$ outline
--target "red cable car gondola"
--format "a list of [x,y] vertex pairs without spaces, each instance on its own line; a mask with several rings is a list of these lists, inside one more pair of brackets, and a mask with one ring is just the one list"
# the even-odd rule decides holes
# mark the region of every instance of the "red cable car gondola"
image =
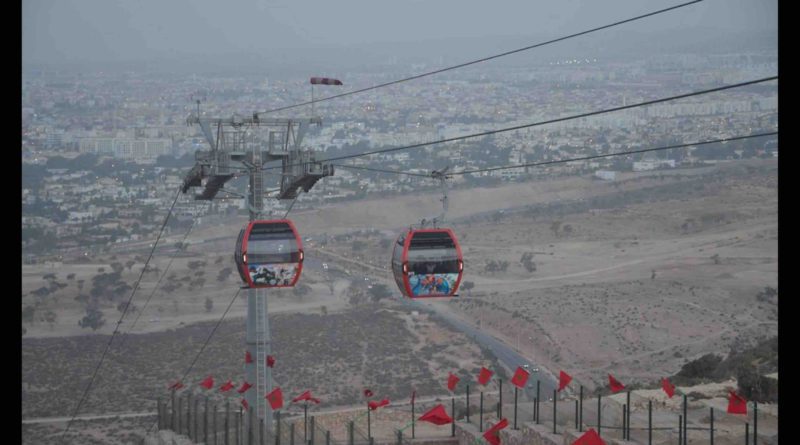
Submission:
[[461,250],[454,232],[448,228],[440,229],[410,229],[405,233],[401,234],[395,243],[392,258],[392,268],[396,282],[404,295],[411,298],[455,296],[463,274],[463,260]]
[[290,287],[294,286],[301,274],[304,255],[300,238],[291,220],[258,220],[249,222],[241,231],[237,240],[235,255],[235,260],[240,276],[247,287],[254,288],[283,287]]

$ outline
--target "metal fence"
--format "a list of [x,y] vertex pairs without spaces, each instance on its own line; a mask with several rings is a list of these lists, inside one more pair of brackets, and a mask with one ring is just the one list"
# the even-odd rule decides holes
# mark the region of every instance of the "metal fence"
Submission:
[[481,433],[502,418],[508,419],[510,429],[522,429],[527,422],[542,425],[555,434],[584,431],[593,427],[603,438],[620,439],[647,445],[676,444],[680,445],[699,444],[724,445],[736,443],[759,445],[769,442],[767,435],[758,432],[760,418],[757,403],[749,403],[748,415],[729,415],[724,410],[690,404],[686,395],[675,395],[681,398],[680,411],[670,410],[633,391],[626,392],[622,403],[608,396],[587,396],[582,386],[577,394],[566,395],[556,392],[546,395],[537,389],[533,401],[523,397],[523,392],[507,386],[501,390],[492,392],[464,390],[463,394],[405,406],[358,410],[303,416],[284,417],[277,411],[269,426],[253,412],[228,400],[221,402],[189,393],[178,395],[173,391],[168,400],[158,400],[158,428],[188,436],[192,441],[218,445],[371,445],[376,442],[401,444],[415,438],[435,438],[455,435],[455,423],[439,426],[419,422],[416,418],[440,402],[455,422],[473,424]]

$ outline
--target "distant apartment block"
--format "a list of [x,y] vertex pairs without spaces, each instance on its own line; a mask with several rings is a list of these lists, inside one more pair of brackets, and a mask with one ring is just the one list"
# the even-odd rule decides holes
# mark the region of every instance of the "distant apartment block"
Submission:
[[633,162],[632,171],[645,171],[654,170],[661,167],[675,168],[675,160],[644,160],[642,161]]
[[616,171],[604,170],[597,170],[594,174],[595,177],[602,180],[613,181],[616,179]]
[[108,155],[127,160],[136,161],[155,161],[158,156],[171,154],[172,140],[164,138],[93,138],[81,138],[79,148],[80,153],[91,153],[101,155]]

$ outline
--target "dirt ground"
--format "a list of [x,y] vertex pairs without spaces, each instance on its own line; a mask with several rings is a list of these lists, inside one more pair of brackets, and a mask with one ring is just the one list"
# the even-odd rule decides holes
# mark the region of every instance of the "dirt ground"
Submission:
[[[617,181],[602,181],[586,176],[561,176],[492,188],[452,189],[448,217],[464,251],[465,280],[474,283],[474,289],[461,289],[459,299],[434,303],[440,310],[451,311],[478,325],[554,373],[564,368],[585,386],[602,385],[608,371],[627,383],[649,381],[677,372],[685,361],[709,352],[725,355],[731,346],[777,335],[777,305],[755,299],[766,286],[777,287],[777,162],[773,160],[720,163],[713,167],[619,174]],[[269,312],[281,316],[329,314],[347,316],[352,289],[383,282],[396,292],[388,267],[392,243],[400,229],[440,211],[437,192],[401,197],[387,197],[308,209],[299,202],[291,217],[305,238],[306,255],[330,268],[307,267],[301,281],[312,289],[302,297],[290,290],[276,291]],[[139,311],[128,315],[120,329],[129,331],[134,317],[141,316],[133,332],[161,336],[164,343],[184,329],[205,325],[220,318],[240,283],[235,271],[221,278],[220,270],[234,267],[228,250],[245,219],[238,217],[221,224],[201,226],[192,231],[186,255],[176,257],[167,275],[182,286],[167,292],[160,284],[146,310],[141,309],[159,279],[156,273],[146,273],[133,303]],[[24,322],[23,357],[38,350],[37,343],[62,340],[82,349],[86,359],[75,363],[75,372],[89,373],[100,353],[87,339],[112,333],[120,313],[116,308],[120,300],[101,302],[107,324],[95,332],[77,326],[85,307],[76,297],[91,291],[93,277],[110,272],[112,262],[135,262],[121,272],[121,280],[131,285],[138,279],[147,250],[131,253],[111,253],[80,264],[66,258],[62,264],[23,266],[21,305],[37,307],[33,322]],[[412,324],[409,314],[397,312],[392,322],[414,334],[400,347],[404,353],[421,354],[424,348],[444,340]],[[484,358],[474,345],[463,354],[440,353],[427,371],[435,375],[452,366],[474,367]],[[54,370],[23,369],[23,382],[29,384]],[[158,251],[151,264],[165,271],[171,250]],[[23,415],[45,415],[38,404],[23,400]],[[234,304],[227,318],[240,319],[245,315],[245,303]],[[66,414],[71,404],[54,404],[47,414]],[[363,383],[363,368],[346,383],[355,387]],[[174,245],[184,234],[175,232],[166,238],[164,246]],[[51,288],[47,295],[35,296],[33,290]],[[388,299],[375,307],[393,310]],[[33,383],[30,392],[48,390]],[[242,349],[238,336],[230,344]],[[142,408],[151,399],[142,394]],[[288,335],[276,328],[274,336]]]

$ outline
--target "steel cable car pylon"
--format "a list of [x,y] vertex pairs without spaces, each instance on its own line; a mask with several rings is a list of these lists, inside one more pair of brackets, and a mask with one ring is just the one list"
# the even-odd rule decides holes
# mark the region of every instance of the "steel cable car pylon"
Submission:
[[[332,166],[325,162],[316,161],[314,151],[301,149],[301,142],[309,124],[322,124],[319,118],[299,120],[285,119],[262,119],[256,114],[250,119],[235,114],[230,118],[201,117],[198,104],[197,114],[187,118],[187,124],[199,124],[211,150],[195,152],[196,164],[185,176],[182,187],[184,194],[192,187],[203,187],[202,192],[194,197],[199,200],[213,200],[227,181],[241,175],[243,169],[250,178],[246,204],[249,212],[249,224],[239,233],[234,258],[240,275],[248,292],[248,306],[246,326],[246,349],[254,359],[251,363],[244,363],[246,380],[255,387],[244,394],[249,406],[256,410],[257,418],[263,419],[267,434],[272,432],[272,410],[264,396],[273,389],[271,370],[265,361],[272,351],[266,291],[266,287],[290,287],[296,283],[302,269],[303,253],[299,235],[290,220],[263,220],[264,204],[263,163],[281,159],[283,166],[282,177],[278,199],[296,199],[299,190],[308,191],[320,178],[334,174]],[[266,147],[261,147],[265,141],[246,131],[255,127],[270,127]],[[216,125],[216,135],[211,129]]]

